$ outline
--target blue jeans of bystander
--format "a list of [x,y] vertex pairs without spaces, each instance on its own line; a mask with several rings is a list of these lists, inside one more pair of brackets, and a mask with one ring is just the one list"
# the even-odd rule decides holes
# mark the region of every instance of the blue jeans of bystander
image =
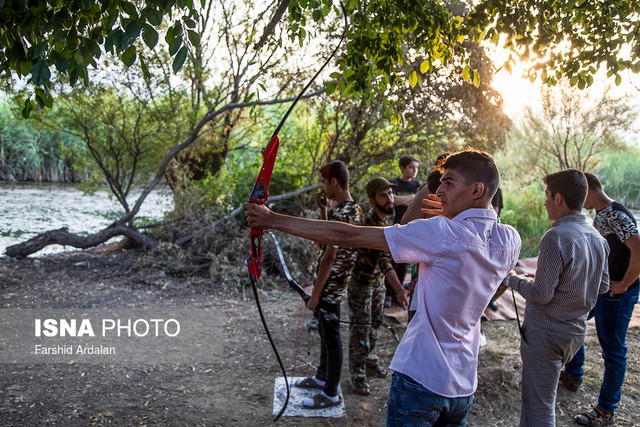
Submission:
[[[604,360],[604,376],[598,399],[598,406],[607,413],[614,412],[621,397],[621,390],[626,370],[626,356],[627,352],[626,337],[629,324],[635,305],[638,301],[640,287],[636,286],[622,294],[611,297],[607,294],[600,295],[596,305],[588,317],[595,317],[598,340],[602,349],[602,356]],[[582,347],[575,356],[565,367],[568,375],[574,379],[581,380],[583,375],[584,353],[584,347]]]

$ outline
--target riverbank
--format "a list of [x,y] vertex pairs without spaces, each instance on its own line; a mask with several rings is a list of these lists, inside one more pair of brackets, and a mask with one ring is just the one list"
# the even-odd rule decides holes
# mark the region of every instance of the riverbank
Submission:
[[[88,194],[76,189],[73,184],[19,182],[15,183],[0,181],[0,218],[0,256],[4,254],[7,247],[16,244],[21,243],[44,232],[65,227],[71,232],[83,235],[98,232],[123,215],[124,209],[105,191]],[[155,220],[161,220],[165,212],[169,212],[173,207],[172,195],[168,188],[161,187],[148,195],[137,218]],[[53,245],[43,249],[38,255],[62,252],[76,249]],[[136,200],[137,192],[130,197],[130,203]]]
[[[196,426],[273,425],[272,416],[274,378],[281,375],[265,335],[252,299],[242,300],[242,293],[227,293],[217,284],[201,277],[179,277],[168,274],[157,260],[136,252],[93,250],[27,258],[23,260],[0,258],[0,309],[141,308],[152,311],[161,308],[217,309],[222,315],[222,356],[212,362],[189,360],[182,363],[72,363],[0,364],[0,419],[3,425],[24,425],[61,424],[75,426],[94,424],[134,425],[191,425]],[[489,343],[480,350],[479,385],[468,426],[517,426],[520,403],[519,383],[521,366],[515,321],[486,322],[484,329]],[[283,282],[282,288],[262,295],[263,308],[284,362],[288,367],[318,362],[319,341],[316,332],[309,333],[305,327],[310,315]],[[332,426],[383,426],[390,379],[372,379],[372,396],[360,396],[353,393],[348,383],[348,369],[345,362],[342,379],[347,419],[305,419],[285,417],[278,423],[287,425]],[[574,414],[589,407],[595,401],[602,371],[595,333],[591,331],[588,338],[587,373],[583,387],[578,394],[559,388],[557,411],[558,426],[572,426]],[[617,426],[633,426],[640,409],[640,329],[632,328],[628,338],[630,361],[621,407],[617,414]],[[390,334],[382,334],[379,354],[386,364],[397,346]],[[296,369],[295,375],[312,374],[309,367]],[[346,326],[342,331],[345,342],[348,332]]]

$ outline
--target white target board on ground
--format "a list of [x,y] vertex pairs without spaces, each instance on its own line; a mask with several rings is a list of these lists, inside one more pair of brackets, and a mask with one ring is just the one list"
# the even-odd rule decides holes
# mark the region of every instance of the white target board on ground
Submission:
[[[314,417],[337,418],[346,418],[343,394],[340,386],[338,386],[338,394],[342,400],[340,404],[332,407],[321,409],[308,409],[303,407],[302,403],[306,398],[310,398],[322,391],[318,389],[309,389],[296,387],[292,385],[297,381],[306,377],[289,377],[287,378],[291,391],[290,398],[286,409],[283,416],[296,417]],[[275,380],[274,390],[273,415],[276,416],[280,411],[286,399],[286,389],[284,377],[277,377]]]

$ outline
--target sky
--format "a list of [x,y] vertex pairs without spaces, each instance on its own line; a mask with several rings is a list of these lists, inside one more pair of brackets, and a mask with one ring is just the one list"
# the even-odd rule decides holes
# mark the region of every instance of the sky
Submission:
[[[511,73],[502,68],[494,77],[493,85],[503,96],[505,113],[516,122],[522,115],[526,106],[530,106],[535,110],[540,108],[540,94],[541,82],[537,81],[533,83],[527,79],[521,78],[526,67],[519,63]],[[613,78],[607,78],[603,71],[588,90],[593,91],[602,91],[607,84],[612,84],[612,94],[619,96],[626,93],[631,94],[633,102],[640,112],[640,76],[629,72],[621,72],[622,84],[616,88]],[[508,55],[507,51],[497,48],[489,48],[496,67],[500,67]],[[627,136],[628,141],[640,147],[640,115],[631,134]]]

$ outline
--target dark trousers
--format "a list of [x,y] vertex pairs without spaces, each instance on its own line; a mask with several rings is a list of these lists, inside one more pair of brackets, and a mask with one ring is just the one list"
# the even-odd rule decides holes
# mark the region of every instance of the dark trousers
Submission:
[[[626,335],[635,305],[639,299],[639,286],[612,297],[608,293],[599,295],[596,305],[589,315],[590,318],[595,316],[597,335],[602,351],[602,355],[604,362],[604,375],[598,399],[598,406],[607,413],[614,413],[621,398],[621,392],[627,365],[627,356]],[[566,364],[565,368],[570,377],[574,379],[582,379],[585,355],[583,346],[570,362]]]
[[[326,382],[323,391],[329,396],[333,396],[337,395],[337,391],[340,381],[343,359],[343,350],[340,332],[340,323],[335,318],[327,320],[321,312],[319,319],[319,333],[321,338],[320,355],[320,364],[318,368],[316,376],[318,379]],[[339,320],[340,317],[340,304],[332,304],[322,303],[322,309],[328,312],[336,315]]]

